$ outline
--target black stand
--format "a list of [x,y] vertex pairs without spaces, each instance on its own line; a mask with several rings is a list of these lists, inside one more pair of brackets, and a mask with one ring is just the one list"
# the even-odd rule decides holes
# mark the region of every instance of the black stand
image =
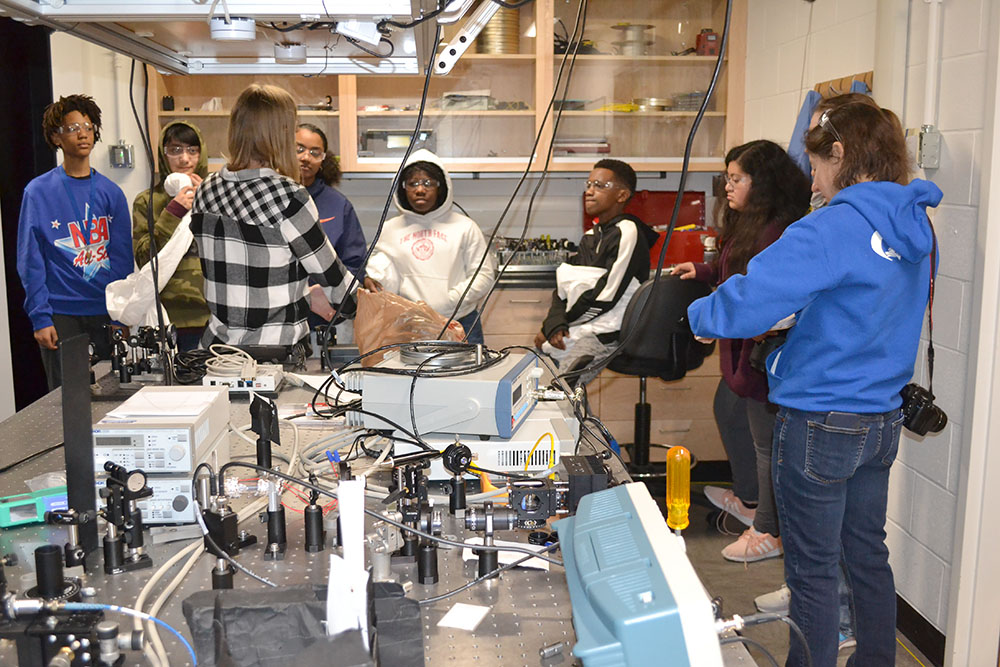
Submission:
[[634,442],[625,446],[629,451],[631,460],[627,467],[629,473],[633,480],[644,482],[653,496],[665,495],[665,489],[666,467],[665,463],[650,463],[651,436],[651,406],[647,401],[647,377],[640,376],[640,390],[639,401],[635,404],[634,423]]
[[[59,353],[62,372],[62,402],[64,453],[67,476],[67,494],[68,508],[82,515],[94,516],[96,512],[95,483],[93,443],[93,426],[91,408],[89,336],[83,334],[59,341]],[[85,554],[98,550],[97,521],[91,521],[79,525],[79,543]]]

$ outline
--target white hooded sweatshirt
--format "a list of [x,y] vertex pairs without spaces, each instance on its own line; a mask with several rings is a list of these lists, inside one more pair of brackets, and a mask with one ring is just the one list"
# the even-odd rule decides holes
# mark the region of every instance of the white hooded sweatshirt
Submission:
[[491,252],[477,275],[473,275],[487,249],[485,237],[476,222],[453,210],[453,185],[449,174],[437,156],[423,149],[413,152],[406,165],[419,161],[430,162],[442,168],[448,195],[441,206],[423,215],[401,207],[398,191],[393,194],[393,201],[402,214],[387,221],[367,265],[367,275],[382,284],[384,289],[414,301],[423,301],[445,317],[449,317],[470,282],[472,286],[455,316],[457,320],[473,311],[490,288],[496,276],[496,260]]

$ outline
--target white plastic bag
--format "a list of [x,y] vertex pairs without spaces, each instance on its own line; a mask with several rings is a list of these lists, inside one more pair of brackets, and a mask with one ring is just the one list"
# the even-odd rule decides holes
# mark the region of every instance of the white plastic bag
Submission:
[[[123,279],[109,283],[106,288],[106,306],[111,319],[130,327],[141,326],[157,326],[157,320],[151,262]],[[193,242],[193,235],[189,227],[191,215],[189,211],[181,220],[170,239],[157,254],[159,291],[163,289],[174,273]],[[169,322],[165,307],[163,313],[163,320],[165,324]]]

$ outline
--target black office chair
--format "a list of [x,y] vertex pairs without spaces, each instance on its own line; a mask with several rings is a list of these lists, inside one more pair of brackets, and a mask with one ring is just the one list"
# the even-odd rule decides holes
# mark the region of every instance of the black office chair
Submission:
[[635,405],[634,442],[624,446],[630,449],[631,456],[630,473],[637,478],[662,477],[664,473],[656,470],[650,465],[651,407],[646,399],[647,377],[658,377],[667,381],[680,380],[689,371],[698,368],[713,351],[714,344],[703,344],[695,341],[687,319],[687,308],[694,300],[711,294],[711,289],[707,284],[697,280],[680,280],[678,276],[662,275],[658,281],[648,280],[642,284],[632,297],[623,318],[620,337],[624,344],[607,367],[616,372],[639,377],[639,400]]

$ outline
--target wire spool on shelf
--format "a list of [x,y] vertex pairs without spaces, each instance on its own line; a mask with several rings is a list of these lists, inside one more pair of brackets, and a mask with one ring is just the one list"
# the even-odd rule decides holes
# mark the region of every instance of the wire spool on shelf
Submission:
[[427,341],[401,347],[399,351],[400,361],[408,365],[417,366],[423,364],[425,368],[450,368],[462,366],[470,366],[476,364],[476,352],[474,347],[466,346],[457,347],[454,343]]
[[519,34],[520,24],[518,9],[507,9],[501,8],[486,25],[481,32],[477,40],[478,52],[486,54],[516,54],[520,52],[520,38]]

